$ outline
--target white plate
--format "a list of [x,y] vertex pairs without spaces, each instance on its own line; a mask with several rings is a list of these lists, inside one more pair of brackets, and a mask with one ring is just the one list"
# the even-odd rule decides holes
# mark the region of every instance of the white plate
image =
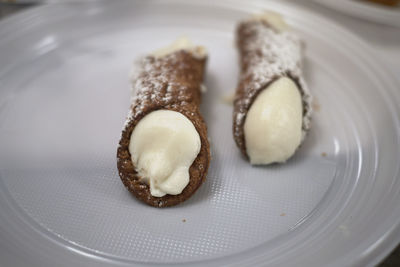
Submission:
[[377,4],[359,0],[313,0],[325,6],[344,13],[371,21],[380,23],[392,26],[400,27],[400,6],[394,7],[388,7]]
[[[226,1],[154,1],[148,2],[112,1],[86,4],[48,5],[32,9],[2,22],[0,28],[0,259],[5,266],[129,266],[133,263],[203,265],[347,266],[372,265],[384,257],[397,243],[400,237],[399,120],[400,95],[396,84],[367,45],[346,30],[316,15],[283,3],[262,1],[249,4]],[[116,148],[129,103],[128,76],[133,59],[169,43],[182,34],[207,47],[210,53],[206,84],[209,90],[204,96],[202,109],[209,128],[213,157],[207,181],[190,200],[174,208],[157,209],[144,205],[131,196],[121,183],[116,170]],[[236,86],[238,68],[233,36],[236,21],[267,8],[283,13],[288,21],[305,41],[307,48],[305,67],[306,78],[316,99],[316,110],[310,135],[296,156],[286,164],[267,167],[251,167],[241,156],[234,144],[231,131],[232,107],[222,103],[220,99]]]

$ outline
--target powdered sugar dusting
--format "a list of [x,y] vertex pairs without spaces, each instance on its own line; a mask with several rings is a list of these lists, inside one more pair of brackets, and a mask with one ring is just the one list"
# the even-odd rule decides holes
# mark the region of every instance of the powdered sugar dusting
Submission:
[[[200,113],[199,106],[201,99],[201,92],[200,88],[203,78],[207,57],[199,58],[186,49],[182,49],[161,57],[152,55],[144,57],[135,68],[132,78],[132,99],[130,110],[122,132],[117,151],[117,166],[122,181],[128,190],[138,198],[150,205],[158,207],[162,207],[175,205],[189,198],[198,188],[204,180],[208,169],[210,158],[209,144],[207,140],[207,129],[204,121]],[[145,116],[161,110],[168,110],[180,113],[192,123],[199,135],[201,143],[200,151],[189,170],[189,183],[181,194],[175,195],[168,194],[161,197],[152,196],[149,186],[144,183],[136,164],[132,160],[132,156],[129,149],[132,133]]]
[[301,64],[302,56],[302,45],[301,41],[297,35],[291,32],[287,31],[280,32],[268,25],[265,21],[257,20],[250,20],[240,24],[238,30],[237,43],[240,50],[241,60],[241,72],[240,81],[235,98],[234,127],[234,136],[240,148],[244,146],[243,127],[247,112],[256,95],[270,83],[281,76],[288,76],[295,80],[299,85],[302,97],[303,105],[302,140],[303,140],[310,126],[311,108],[311,96],[302,76]]
[[[161,108],[169,106],[183,106],[187,108],[197,107],[200,100],[201,83],[202,77],[197,77],[200,72],[196,69],[201,65],[197,64],[190,64],[196,62],[204,62],[206,57],[198,58],[189,51],[182,49],[161,57],[147,56],[136,62],[131,73],[131,106],[125,122],[123,130],[127,128],[134,117],[142,116],[144,110],[151,105],[156,106]],[[199,84],[197,89],[192,87],[194,86],[188,81],[197,81],[193,84]],[[183,81],[182,75],[186,75]],[[192,105],[193,102],[197,105]]]

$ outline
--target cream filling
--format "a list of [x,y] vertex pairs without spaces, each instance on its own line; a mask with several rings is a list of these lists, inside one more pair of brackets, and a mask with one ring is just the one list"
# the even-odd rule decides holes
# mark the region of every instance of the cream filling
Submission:
[[251,164],[268,164],[276,162],[284,162],[293,155],[301,142],[302,130],[302,103],[300,91],[295,83],[289,78],[285,77],[281,77],[270,85],[259,94],[256,98],[248,111],[244,125],[244,131],[246,151],[250,159]]
[[283,18],[282,15],[276,12],[272,11],[265,11],[265,12],[261,14],[257,14],[253,15],[253,19],[264,21],[266,22],[279,31],[285,31],[290,29],[290,28],[286,23]]
[[194,56],[198,58],[203,58],[208,55],[207,54],[205,47],[201,46],[197,46],[192,43],[188,38],[184,37],[179,37],[175,42],[168,46],[160,49],[153,52],[152,55],[156,57],[162,57],[180,50],[184,50],[190,52]]
[[150,113],[140,120],[132,132],[130,139],[129,150],[133,164],[142,180],[150,186],[151,195],[157,197],[161,197],[167,194],[174,195],[180,194],[189,182],[189,169],[195,159],[200,152],[201,144],[200,137],[192,122],[189,119],[179,112],[167,110],[158,110]]

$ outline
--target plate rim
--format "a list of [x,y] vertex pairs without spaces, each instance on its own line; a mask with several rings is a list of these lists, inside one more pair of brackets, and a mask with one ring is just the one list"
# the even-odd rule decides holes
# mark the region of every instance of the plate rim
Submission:
[[359,1],[337,0],[333,1],[325,0],[312,0],[320,5],[331,9],[348,15],[353,16],[366,20],[370,22],[378,23],[388,25],[394,27],[400,27],[400,19],[395,17],[396,16],[400,17],[400,8],[397,7],[399,11],[388,10],[388,7],[382,6],[374,6],[379,4],[369,3],[359,3]]

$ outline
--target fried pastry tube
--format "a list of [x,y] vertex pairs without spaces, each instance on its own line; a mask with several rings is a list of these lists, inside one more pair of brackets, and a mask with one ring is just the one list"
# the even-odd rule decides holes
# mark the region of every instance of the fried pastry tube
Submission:
[[193,45],[186,39],[180,39],[172,45],[145,57],[141,63],[139,71],[135,72],[132,81],[133,97],[130,111],[122,133],[117,152],[117,165],[120,177],[126,188],[136,197],[147,204],[157,207],[164,207],[176,205],[188,199],[199,187],[205,181],[210,161],[210,150],[207,135],[207,128],[199,109],[201,98],[201,91],[207,56],[203,47]]
[[311,96],[302,76],[302,42],[294,33],[290,32],[288,27],[279,15],[275,13],[269,12],[241,22],[237,27],[236,40],[240,58],[240,77],[234,100],[233,129],[234,140],[243,154],[250,160],[251,164],[268,164],[278,162],[284,162],[291,157],[302,143],[310,127],[311,109]]

